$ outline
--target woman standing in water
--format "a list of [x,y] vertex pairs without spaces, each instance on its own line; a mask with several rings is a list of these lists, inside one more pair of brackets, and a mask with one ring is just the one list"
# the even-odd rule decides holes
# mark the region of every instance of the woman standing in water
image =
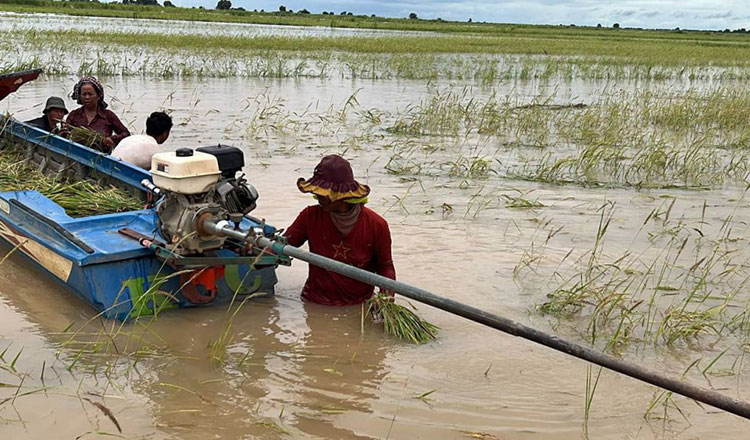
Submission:
[[94,142],[89,146],[109,154],[120,140],[130,135],[129,131],[112,111],[105,109],[108,105],[104,100],[104,88],[95,77],[89,76],[81,79],[74,87],[72,97],[82,106],[70,112],[66,121],[71,126],[89,129],[101,135],[103,139]]

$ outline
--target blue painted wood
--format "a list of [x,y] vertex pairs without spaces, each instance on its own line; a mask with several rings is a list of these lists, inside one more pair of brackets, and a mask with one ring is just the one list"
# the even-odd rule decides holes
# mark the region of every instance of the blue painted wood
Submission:
[[37,128],[11,118],[4,119],[0,117],[0,126],[4,125],[3,136],[12,136],[17,141],[24,141],[61,155],[67,158],[84,165],[99,173],[113,178],[131,187],[141,189],[141,180],[146,179],[151,180],[150,172],[111,156],[72,141]]

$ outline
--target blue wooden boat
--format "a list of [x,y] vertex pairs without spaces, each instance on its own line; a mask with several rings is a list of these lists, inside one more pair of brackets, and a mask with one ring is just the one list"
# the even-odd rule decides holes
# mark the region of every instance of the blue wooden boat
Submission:
[[[23,151],[28,162],[46,174],[72,180],[85,179],[120,188],[143,200],[147,208],[140,210],[75,218],[68,215],[62,207],[36,191],[27,190],[0,192],[0,241],[6,242],[11,250],[63,287],[88,302],[104,317],[122,320],[157,314],[167,309],[195,306],[211,302],[220,302],[238,295],[272,295],[277,281],[275,271],[279,264],[289,265],[289,259],[227,239],[218,244],[209,238],[201,239],[199,250],[206,248],[205,252],[186,252],[181,240],[194,240],[188,236],[178,239],[173,233],[168,239],[164,234],[167,208],[152,202],[165,194],[154,186],[152,173],[69,140],[49,133],[8,117],[0,117],[0,147]],[[264,222],[244,214],[233,214],[232,219],[238,227],[273,238],[277,230]],[[0,99],[38,75],[38,70],[0,76]]]

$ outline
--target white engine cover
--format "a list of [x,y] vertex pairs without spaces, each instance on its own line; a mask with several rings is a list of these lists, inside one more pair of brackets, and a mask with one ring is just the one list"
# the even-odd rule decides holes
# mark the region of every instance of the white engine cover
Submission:
[[205,192],[218,182],[221,174],[217,159],[214,155],[196,151],[190,156],[179,156],[174,152],[157,153],[152,156],[151,172],[154,184],[164,190],[181,194],[196,194]]

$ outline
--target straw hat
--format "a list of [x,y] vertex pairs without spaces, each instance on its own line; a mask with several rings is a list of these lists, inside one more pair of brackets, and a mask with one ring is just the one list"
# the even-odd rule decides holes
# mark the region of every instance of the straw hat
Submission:
[[352,169],[348,161],[340,156],[336,155],[328,155],[323,158],[314,170],[313,176],[310,179],[298,178],[297,185],[300,191],[304,193],[310,193],[328,198],[333,202],[341,200],[365,198],[370,192],[370,188],[366,185],[358,183],[354,178]]

